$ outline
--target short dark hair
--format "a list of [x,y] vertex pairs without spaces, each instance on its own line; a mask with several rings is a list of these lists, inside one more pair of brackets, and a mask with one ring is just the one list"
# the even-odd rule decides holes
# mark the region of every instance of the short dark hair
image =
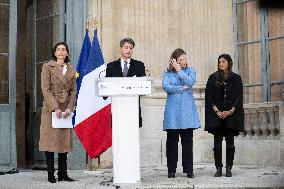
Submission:
[[[57,58],[54,54],[56,50],[59,45],[64,45],[68,54],[69,55],[69,50],[68,45],[64,42],[58,42],[53,48],[52,52],[52,56],[53,60],[57,61]],[[64,61],[65,63],[70,62],[69,56],[68,57],[67,55]]]
[[[170,60],[170,62],[172,58],[173,60],[173,58],[177,60],[181,55],[185,54],[186,55],[185,51],[183,49],[179,48],[178,48],[174,50],[171,55]],[[169,70],[173,71],[174,70],[175,70],[172,65],[173,64],[169,63]]]
[[134,48],[135,44],[134,40],[133,40],[130,38],[125,38],[120,41],[120,45],[121,49],[122,47],[126,42],[132,44]]

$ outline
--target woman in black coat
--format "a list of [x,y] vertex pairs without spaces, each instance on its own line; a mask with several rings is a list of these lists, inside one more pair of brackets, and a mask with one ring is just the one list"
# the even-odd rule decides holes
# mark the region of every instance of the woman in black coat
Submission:
[[226,177],[231,177],[232,173],[231,171],[233,164],[235,150],[234,141],[234,136],[238,136],[240,131],[243,131],[244,127],[243,93],[243,86],[241,77],[237,74],[232,71],[232,67],[233,63],[229,54],[223,54],[218,57],[218,70],[209,76],[206,86],[205,95],[205,130],[214,135],[214,153],[215,165],[217,170],[214,176],[217,177],[221,177],[223,164],[222,163],[222,145],[223,137],[225,137],[226,143]]

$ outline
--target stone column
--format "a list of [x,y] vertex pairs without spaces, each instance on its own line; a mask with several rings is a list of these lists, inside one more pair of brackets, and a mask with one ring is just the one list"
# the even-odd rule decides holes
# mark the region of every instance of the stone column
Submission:
[[279,102],[279,115],[280,131],[280,166],[284,167],[284,101],[280,101],[282,102]]

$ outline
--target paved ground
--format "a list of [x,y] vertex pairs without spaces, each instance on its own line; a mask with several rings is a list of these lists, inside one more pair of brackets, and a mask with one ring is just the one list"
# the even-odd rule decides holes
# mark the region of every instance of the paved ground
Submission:
[[68,182],[59,182],[52,184],[47,181],[47,175],[46,171],[24,170],[19,170],[19,173],[13,174],[0,175],[0,189],[6,189],[10,188],[17,189],[63,189],[108,189],[112,188],[127,189],[131,188],[140,189],[163,189],[176,188],[174,189],[182,188],[191,189],[189,188],[199,189],[204,188],[209,189],[214,189],[227,188],[231,189],[258,188],[284,188],[284,167],[266,167],[244,166],[233,166],[233,177],[229,178],[223,176],[218,178],[213,177],[215,170],[214,164],[201,164],[199,165],[194,165],[194,170],[195,178],[191,179],[187,178],[185,174],[183,174],[181,169],[177,170],[176,178],[167,179],[167,171],[166,167],[153,167],[141,168],[141,176],[142,174],[141,184],[133,185],[124,185],[116,186],[111,182],[112,178],[112,169],[107,169],[100,171],[72,170],[68,171],[70,177],[79,181],[70,183]]

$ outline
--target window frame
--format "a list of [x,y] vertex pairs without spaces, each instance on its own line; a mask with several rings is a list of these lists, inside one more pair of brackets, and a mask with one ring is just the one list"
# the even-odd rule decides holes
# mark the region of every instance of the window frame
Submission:
[[236,1],[238,0],[233,0],[232,9],[233,7],[233,24],[234,58],[234,64],[233,68],[236,73],[239,73],[239,64],[238,59],[239,57],[238,52],[239,46],[244,45],[257,43],[261,42],[261,52],[262,74],[262,83],[244,84],[244,88],[260,86],[262,86],[262,90],[263,92],[262,96],[263,102],[267,102],[271,101],[271,87],[274,85],[279,85],[284,84],[284,80],[280,80],[271,82],[270,79],[270,62],[269,57],[270,55],[269,42],[273,40],[282,39],[284,38],[284,34],[279,36],[269,37],[269,33],[268,31],[269,27],[268,22],[268,8],[264,7],[263,7],[259,9],[260,13],[260,33],[261,37],[260,40],[244,41],[239,42],[238,39],[238,27],[237,6],[240,4],[242,4],[250,2],[257,2],[257,0],[244,0]]

